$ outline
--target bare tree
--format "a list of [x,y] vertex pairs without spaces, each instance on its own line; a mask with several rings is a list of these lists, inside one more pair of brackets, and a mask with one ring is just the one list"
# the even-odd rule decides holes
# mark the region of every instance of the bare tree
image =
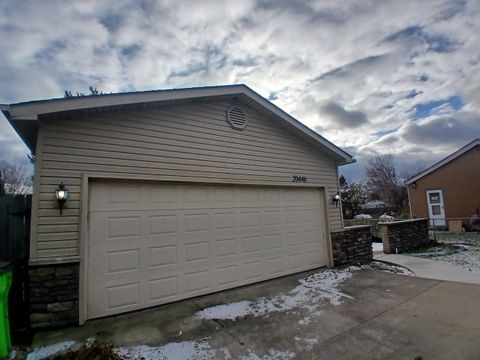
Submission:
[[366,183],[369,192],[372,198],[376,198],[382,200],[390,206],[397,207],[403,206],[406,201],[406,191],[401,180],[396,171],[393,156],[390,154],[373,157],[364,168],[365,173]]
[[32,177],[29,170],[27,166],[18,161],[14,162],[4,160],[0,162],[0,195],[8,194],[15,195],[24,195],[31,192],[32,182]]

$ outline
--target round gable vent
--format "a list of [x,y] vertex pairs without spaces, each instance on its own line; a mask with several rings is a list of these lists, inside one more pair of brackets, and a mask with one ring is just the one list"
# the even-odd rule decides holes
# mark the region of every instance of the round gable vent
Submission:
[[239,107],[234,105],[234,106],[229,107],[226,112],[226,119],[229,125],[234,129],[238,130],[242,130],[246,127],[247,123],[247,117],[245,112]]

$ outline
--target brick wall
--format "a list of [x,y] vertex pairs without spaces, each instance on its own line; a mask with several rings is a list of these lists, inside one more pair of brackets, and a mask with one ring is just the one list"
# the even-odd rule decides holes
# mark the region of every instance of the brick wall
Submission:
[[428,234],[428,219],[415,219],[410,220],[379,224],[384,250],[385,253],[401,253],[420,245],[429,244],[430,242]]
[[30,318],[31,328],[59,327],[69,325],[77,325],[79,309],[78,305],[79,297],[79,264],[57,264],[59,265],[37,266],[31,266],[29,270],[30,310]]
[[333,265],[336,266],[372,260],[373,255],[372,250],[372,237],[370,225],[361,225],[357,226],[347,227],[342,231],[331,233],[332,250],[333,260]]

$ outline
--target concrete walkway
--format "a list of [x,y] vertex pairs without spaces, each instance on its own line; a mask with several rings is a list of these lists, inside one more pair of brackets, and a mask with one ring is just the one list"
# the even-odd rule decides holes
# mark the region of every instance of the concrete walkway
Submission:
[[441,261],[427,259],[419,257],[403,255],[376,253],[373,258],[376,260],[384,261],[405,267],[412,271],[417,277],[447,281],[453,281],[474,284],[480,284],[480,273],[468,271],[449,263]]

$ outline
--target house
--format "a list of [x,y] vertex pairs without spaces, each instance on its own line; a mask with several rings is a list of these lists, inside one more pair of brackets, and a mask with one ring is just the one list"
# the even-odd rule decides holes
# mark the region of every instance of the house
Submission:
[[382,209],[386,207],[386,203],[380,200],[371,200],[363,205],[362,208],[363,209]]
[[[244,85],[223,86],[125,93],[57,99],[2,105],[1,109],[15,130],[36,156],[29,264],[32,312],[30,316],[33,327],[57,326],[145,308],[332,264],[331,233],[343,230],[341,209],[333,199],[338,190],[337,166],[353,162],[352,157]],[[66,202],[56,200],[68,194]]]
[[410,178],[405,182],[407,186],[411,212],[413,218],[430,218],[431,225],[439,227],[449,226],[451,230],[459,230],[469,222],[469,218],[480,208],[480,139],[477,138],[450,155],[425,170]]

